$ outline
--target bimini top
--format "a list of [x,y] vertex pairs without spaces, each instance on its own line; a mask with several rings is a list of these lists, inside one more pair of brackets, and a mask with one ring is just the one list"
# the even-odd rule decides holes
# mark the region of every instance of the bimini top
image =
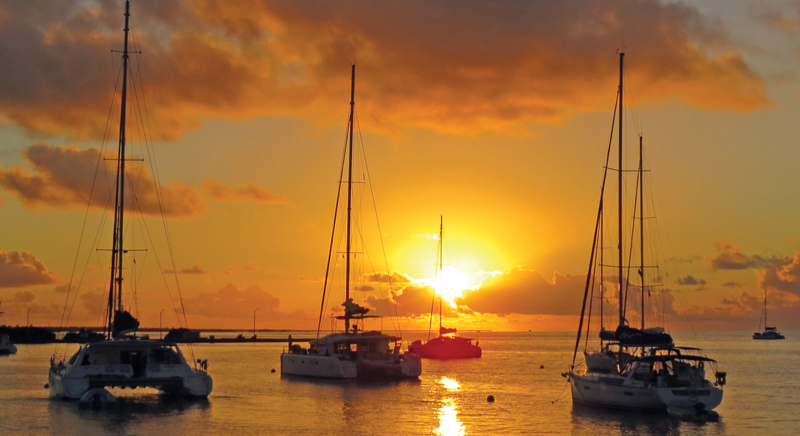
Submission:
[[172,347],[177,346],[177,343],[151,340],[104,340],[102,341],[86,343],[85,347],[90,348],[115,348],[140,349],[166,347]]
[[395,342],[400,340],[403,338],[386,335],[376,331],[369,331],[371,332],[355,333],[357,334],[349,333],[351,334],[340,333],[328,335],[321,338],[310,341],[310,344],[318,346],[344,342],[349,343],[365,343],[385,341],[388,342]]
[[637,361],[644,362],[665,362],[675,360],[680,360],[702,362],[711,362],[716,363],[716,361],[707,357],[690,355],[671,354],[669,355],[659,355],[645,356],[634,359]]
[[674,344],[670,335],[664,332],[664,328],[648,328],[642,330],[627,326],[621,325],[614,332],[603,330],[599,333],[602,340],[618,341],[622,346],[654,347],[670,347]]

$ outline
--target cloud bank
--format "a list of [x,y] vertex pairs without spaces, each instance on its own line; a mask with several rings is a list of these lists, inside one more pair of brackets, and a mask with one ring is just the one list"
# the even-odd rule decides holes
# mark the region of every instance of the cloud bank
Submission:
[[[614,54],[623,31],[629,58],[629,87],[641,102],[675,98],[695,108],[752,111],[768,105],[761,79],[734,48],[723,28],[688,5],[648,0],[530,2],[522,0],[504,2],[502,8],[487,0],[362,2],[349,0],[335,2],[279,0],[189,0],[180,2],[135,2],[131,8],[141,55],[132,56],[135,71],[144,77],[151,123],[156,138],[176,139],[209,118],[240,119],[261,116],[309,116],[321,123],[341,122],[348,97],[350,62],[358,62],[357,99],[359,111],[368,128],[389,133],[397,129],[423,129],[467,135],[488,131],[525,135],[531,123],[561,123],[577,113],[608,109],[616,89],[617,63]],[[0,119],[38,133],[63,133],[82,138],[100,138],[106,129],[107,111],[114,92],[115,67],[108,50],[120,48],[121,6],[116,2],[65,0],[56,5],[41,1],[7,2],[0,6],[0,51],[5,55],[0,71]]]

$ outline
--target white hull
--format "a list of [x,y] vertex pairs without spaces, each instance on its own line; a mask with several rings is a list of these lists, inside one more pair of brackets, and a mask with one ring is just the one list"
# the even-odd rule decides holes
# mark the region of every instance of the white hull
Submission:
[[621,378],[612,376],[587,375],[583,376],[571,375],[569,379],[571,387],[573,402],[594,406],[632,410],[666,411],[670,407],[689,407],[698,403],[703,403],[705,410],[711,410],[715,408],[721,403],[723,391],[717,387],[707,386],[698,388],[680,387],[659,387],[653,384],[634,386],[623,384]]
[[354,361],[341,359],[336,356],[310,355],[283,353],[281,356],[281,374],[323,378],[342,379],[353,379],[357,377],[356,363]]
[[[176,344],[150,341],[104,341],[97,343],[84,345],[68,362],[53,363],[48,374],[48,384],[51,397],[75,400],[79,399],[91,389],[112,387],[127,388],[155,388],[167,394],[191,397],[207,397],[213,389],[212,379],[205,371],[191,368],[188,364]],[[119,358],[124,355],[140,356],[132,363],[121,363]]]

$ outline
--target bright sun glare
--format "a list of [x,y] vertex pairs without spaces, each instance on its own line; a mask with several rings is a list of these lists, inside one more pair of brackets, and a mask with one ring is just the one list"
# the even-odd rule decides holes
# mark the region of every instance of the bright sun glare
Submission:
[[461,297],[463,292],[468,286],[468,279],[453,266],[444,266],[439,273],[435,284],[436,292],[454,308],[457,307],[454,301],[454,298]]

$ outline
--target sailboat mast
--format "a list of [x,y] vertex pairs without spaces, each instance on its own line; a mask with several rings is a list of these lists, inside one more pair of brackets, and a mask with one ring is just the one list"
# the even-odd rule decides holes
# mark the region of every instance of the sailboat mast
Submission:
[[[349,293],[350,289],[350,284],[351,228],[352,187],[353,151],[354,110],[355,66],[355,64],[352,64],[351,81],[351,97],[350,106],[351,108],[349,122],[349,145],[348,168],[348,181],[347,186],[348,190],[347,201],[346,260],[346,302],[350,299]],[[350,314],[345,310],[345,318],[346,334],[350,329]]]
[[643,188],[643,138],[640,134],[639,139],[639,186],[640,190],[639,195],[640,205],[639,203],[640,209],[639,213],[640,217],[640,265],[641,289],[641,329],[645,329],[645,277],[644,273],[645,269],[644,264],[644,226],[643,203],[644,205]]
[[[443,216],[440,215],[440,228],[439,241],[438,259],[438,264],[437,279],[441,276],[443,257]],[[439,293],[439,335],[442,336],[442,297]]]
[[765,332],[768,326],[767,319],[767,290],[765,287],[765,296],[764,301],[765,299],[764,308],[764,324]]
[[109,291],[108,314],[108,330],[111,334],[115,310],[122,311],[122,274],[123,264],[122,260],[123,248],[123,224],[125,177],[125,150],[126,138],[125,134],[126,118],[127,94],[128,52],[129,32],[130,2],[126,0],[125,17],[123,61],[123,75],[121,99],[119,143],[117,166],[117,180],[116,191],[114,232],[112,245],[111,280]]
[[620,52],[619,85],[619,129],[618,133],[619,137],[618,166],[618,193],[619,197],[618,212],[618,216],[619,220],[618,225],[618,258],[619,280],[619,326],[624,325],[624,319],[623,306],[624,302],[623,289],[623,285],[624,281],[623,276],[623,100],[623,68],[624,52]]

